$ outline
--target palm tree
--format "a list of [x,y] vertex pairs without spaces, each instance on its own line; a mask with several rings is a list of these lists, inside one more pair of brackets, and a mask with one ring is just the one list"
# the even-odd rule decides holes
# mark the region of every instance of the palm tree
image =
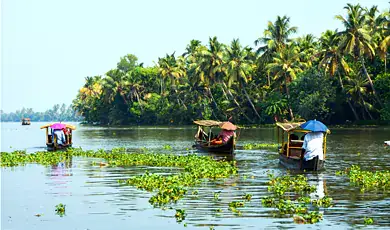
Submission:
[[[264,69],[266,65],[272,61],[274,54],[284,48],[288,44],[293,40],[289,37],[297,32],[297,27],[290,27],[290,18],[286,16],[280,17],[278,15],[276,20],[273,24],[270,20],[268,23],[267,29],[265,29],[263,33],[263,37],[258,38],[254,43],[256,47],[260,44],[264,44],[256,50],[257,55],[259,55],[257,62],[257,64],[260,69]],[[271,85],[269,73],[267,74],[268,80],[268,85]]]
[[372,21],[371,24],[374,29],[375,27],[375,30],[373,30],[373,36],[378,45],[378,51],[380,58],[384,61],[385,67],[385,74],[387,71],[387,57],[388,49],[390,46],[390,11],[386,12],[384,12],[377,17],[373,16],[369,18],[374,17],[369,21]]
[[171,86],[171,89],[174,89],[178,80],[185,75],[185,70],[184,66],[183,59],[178,59],[177,61],[174,55],[176,53],[172,53],[171,55],[166,54],[166,58],[159,58],[158,63],[159,72],[162,78],[161,81],[161,95],[163,92],[163,81],[169,78]]
[[202,46],[198,46],[193,56],[195,59],[190,63],[189,72],[189,78],[191,83],[196,86],[204,86],[207,92],[206,97],[210,97],[211,101],[216,109],[219,110],[219,108],[214,98],[211,88],[211,86],[215,85],[220,83],[221,79],[222,67],[223,59],[222,61],[224,48],[222,44],[218,42],[217,37],[212,37],[214,38],[209,38],[209,48]]
[[374,47],[370,33],[371,29],[367,22],[367,18],[365,14],[367,10],[362,8],[359,4],[355,5],[348,4],[343,8],[347,10],[347,19],[340,15],[337,15],[336,18],[342,22],[345,27],[344,31],[339,32],[339,35],[342,37],[339,48],[346,54],[351,54],[356,60],[360,59],[364,74],[367,78],[372,89],[374,95],[378,103],[383,107],[382,103],[378,97],[375,90],[371,77],[369,75],[365,66],[365,56],[372,59],[375,54]]
[[[337,47],[340,41],[340,36],[338,36],[336,31],[331,31],[329,30],[322,34],[320,39],[321,45],[321,50],[317,53],[320,58],[320,62],[318,66],[320,68],[324,68],[325,72],[329,73],[331,77],[334,77],[337,73],[338,77],[339,83],[343,93],[346,94],[341,76],[342,72],[348,75],[351,71],[351,69],[348,64],[345,60],[344,56]],[[347,98],[347,102],[354,115],[356,120],[359,120],[358,114],[356,112],[355,108],[353,107],[349,98]]]
[[251,80],[253,68],[253,62],[247,58],[248,54],[247,49],[242,49],[238,39],[233,39],[231,46],[227,48],[225,68],[225,72],[228,78],[228,87],[232,87],[231,86],[233,82],[238,82],[240,87],[247,99],[252,109],[258,118],[261,119],[261,118],[256,109],[247,92],[245,87],[248,81]]
[[287,46],[279,52],[275,54],[274,59],[273,57],[273,62],[268,64],[266,68],[267,68],[274,77],[273,78],[276,84],[282,89],[284,85],[285,92],[287,96],[287,100],[288,108],[291,120],[294,120],[294,116],[291,107],[290,97],[290,93],[288,85],[295,79],[297,74],[303,71],[307,64],[300,61],[301,60],[300,56],[299,49],[296,45],[292,44]]
[[297,27],[290,27],[290,18],[286,16],[280,17],[279,15],[276,20],[273,24],[270,20],[268,23],[267,29],[265,29],[263,33],[264,37],[259,38],[254,42],[256,46],[259,44],[266,44],[258,48],[257,51],[258,54],[263,54],[268,55],[266,54],[272,55],[276,51],[283,49],[291,40],[289,36],[297,32]]
[[309,67],[312,66],[312,63],[315,59],[315,53],[317,52],[318,48],[318,44],[314,35],[310,34],[303,36],[296,39],[296,45],[299,47],[301,55],[301,61],[307,63]]
[[[348,94],[350,94],[356,100],[354,100],[357,105],[363,107],[364,111],[367,113],[371,120],[373,120],[373,118],[370,112],[369,113],[369,109],[373,109],[373,106],[364,99],[367,93],[367,90],[368,80],[363,78],[359,75],[358,75],[354,78],[348,78],[346,87]],[[365,113],[363,112],[362,114],[364,119],[366,120]]]

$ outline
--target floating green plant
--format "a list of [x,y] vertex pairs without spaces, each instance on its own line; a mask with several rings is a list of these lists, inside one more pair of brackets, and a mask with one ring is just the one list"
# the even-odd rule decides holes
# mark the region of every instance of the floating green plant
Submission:
[[374,223],[374,222],[373,218],[368,217],[364,217],[364,224],[366,225],[370,225]]
[[332,201],[333,199],[329,197],[326,196],[322,198],[317,200],[313,200],[312,203],[314,206],[318,207],[322,207],[327,208],[332,206]]
[[311,211],[313,212],[309,212],[306,214],[298,214],[295,216],[294,217],[294,222],[299,223],[309,224],[313,224],[318,222],[323,219],[323,214],[322,214],[317,211]]
[[243,149],[247,150],[262,149],[270,150],[274,150],[276,151],[278,147],[278,144],[274,143],[248,143],[243,146]]
[[356,165],[352,165],[351,168],[348,168],[343,171],[340,171],[336,172],[336,175],[346,175],[349,179],[351,183],[352,184],[359,187],[361,192],[365,192],[367,190],[376,190],[380,189],[386,192],[387,192],[390,187],[390,171],[376,171],[374,172],[361,170],[361,168],[360,167]]
[[61,203],[55,206],[56,209],[55,210],[57,215],[61,216],[61,217],[65,215],[65,206],[67,206]]
[[250,201],[252,198],[252,194],[245,194],[243,197],[243,199],[247,200],[245,201]]
[[[268,191],[272,193],[272,196],[266,196],[261,199],[262,205],[265,207],[271,207],[277,209],[279,215],[283,216],[288,215],[294,215],[294,222],[299,223],[312,224],[322,220],[322,214],[317,211],[320,207],[330,207],[332,204],[332,198],[326,197],[316,200],[312,200],[307,196],[308,194],[316,191],[315,186],[310,186],[308,183],[307,178],[302,175],[294,176],[287,175],[285,176],[276,177],[272,174],[269,174]],[[314,208],[316,211],[309,211],[310,208]],[[291,198],[296,198],[296,200],[291,200]]]
[[172,147],[169,145],[165,145],[164,144],[163,149],[168,150],[172,150]]
[[185,210],[181,209],[176,209],[176,212],[175,217],[177,222],[182,222],[185,218],[186,215]]
[[219,201],[219,196],[221,192],[222,191],[217,191],[219,192],[214,192],[214,198],[213,199],[217,201],[218,199]]

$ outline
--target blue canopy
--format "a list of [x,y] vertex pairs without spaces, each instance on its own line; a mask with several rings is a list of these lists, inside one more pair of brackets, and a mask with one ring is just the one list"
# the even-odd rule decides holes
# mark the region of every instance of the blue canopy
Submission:
[[328,130],[327,126],[325,126],[322,122],[315,120],[310,120],[300,125],[301,128],[307,130],[314,132],[327,132]]

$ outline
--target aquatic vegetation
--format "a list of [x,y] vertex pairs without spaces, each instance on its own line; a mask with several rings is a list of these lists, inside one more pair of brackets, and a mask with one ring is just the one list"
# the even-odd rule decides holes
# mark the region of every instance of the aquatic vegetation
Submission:
[[61,216],[61,217],[65,215],[65,206],[67,206],[61,203],[55,206],[56,209],[55,210],[57,215]]
[[245,201],[250,201],[252,198],[252,194],[245,194],[243,197],[243,199],[247,200]]
[[322,198],[317,200],[313,200],[312,202],[313,206],[320,207],[322,207],[327,208],[332,206],[332,201],[333,199],[329,197],[326,196]]
[[186,215],[185,210],[181,209],[176,209],[176,212],[175,217],[177,222],[181,222],[185,219]]
[[[312,224],[322,220],[322,214],[318,212],[319,207],[323,207],[326,208],[332,206],[332,198],[326,196],[317,200],[312,200],[307,196],[308,194],[316,191],[315,186],[310,186],[307,180],[307,178],[302,175],[292,176],[288,175],[277,177],[269,173],[268,190],[273,195],[264,197],[261,200],[263,206],[277,209],[280,216],[293,215],[294,222],[299,223]],[[310,211],[310,208],[314,208],[316,211]],[[290,199],[292,198],[297,198],[294,200]]]
[[298,214],[295,216],[294,217],[294,222],[299,223],[309,224],[313,224],[318,222],[323,219],[323,214],[322,214],[317,211],[311,211],[313,212],[309,212],[306,214]]
[[364,217],[364,224],[366,225],[370,225],[374,223],[374,222],[373,218],[368,217]]
[[278,144],[276,143],[248,143],[243,146],[243,149],[247,150],[262,149],[270,150],[274,150],[276,151],[278,147]]
[[184,172],[174,175],[164,176],[146,173],[144,175],[133,177],[127,180],[122,180],[119,182],[126,184],[133,185],[140,189],[146,190],[152,192],[157,190],[157,194],[151,197],[149,201],[153,206],[162,206],[172,202],[174,203],[185,195],[187,191],[186,187],[191,187],[201,183],[202,179],[206,179],[206,178],[214,180],[220,178],[225,178],[237,174],[237,169],[231,162],[219,161],[215,161],[210,157],[201,157],[194,155],[178,156],[174,155],[152,154],[142,154],[145,155],[149,155],[151,161],[142,161],[147,165],[169,166],[184,167]]
[[308,193],[316,191],[316,190],[315,186],[310,186],[307,182],[307,178],[302,175],[297,175],[299,176],[292,177],[289,175],[278,177],[273,177],[275,176],[271,174],[269,175],[270,179],[271,180],[268,182],[268,186],[269,184],[268,190],[278,196],[282,196],[286,194],[284,193],[290,192],[294,192],[302,194],[304,193]]
[[387,192],[390,187],[390,171],[376,171],[374,172],[362,170],[359,166],[355,165],[352,165],[351,168],[348,168],[343,171],[340,171],[336,172],[336,175],[346,175],[349,179],[352,185],[354,185],[360,187],[360,191],[363,192],[367,190],[378,190],[380,189],[386,192]]
[[222,191],[217,191],[219,192],[214,192],[214,198],[212,199],[216,200],[219,200],[219,196],[221,192]]
[[57,164],[57,163],[68,159],[68,156],[65,154],[58,154],[54,152],[37,152],[34,154],[28,154],[24,151],[16,151],[9,153],[5,152],[1,152],[1,157],[0,159],[1,163],[1,167],[10,167],[28,164],[29,163],[37,163],[43,165],[52,165]]
[[165,145],[164,144],[163,149],[168,150],[172,150],[172,147],[169,145]]

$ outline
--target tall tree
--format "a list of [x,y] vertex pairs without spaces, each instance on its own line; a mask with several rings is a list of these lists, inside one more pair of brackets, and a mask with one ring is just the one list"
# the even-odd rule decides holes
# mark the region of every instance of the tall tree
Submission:
[[246,85],[252,77],[253,65],[252,61],[247,58],[248,54],[247,49],[242,49],[238,39],[234,39],[231,44],[231,46],[227,48],[225,69],[228,80],[228,86],[230,87],[233,82],[238,82],[240,87],[244,93],[253,111],[260,120],[261,118],[256,109],[253,103],[246,90]]
[[[320,40],[321,44],[321,48],[318,53],[320,60],[318,67],[320,68],[324,68],[325,72],[329,73],[329,75],[333,77],[337,74],[338,78],[339,84],[344,95],[347,95],[344,87],[343,80],[341,76],[343,74],[347,75],[352,71],[348,64],[345,60],[343,53],[338,49],[338,45],[340,41],[340,36],[338,36],[336,31],[331,31],[329,30],[322,34]],[[356,120],[359,120],[359,117],[356,111],[351,102],[349,97],[346,97],[346,100],[350,108],[353,113]]]
[[291,106],[289,85],[296,77],[297,73],[301,73],[308,64],[301,62],[300,56],[299,49],[296,45],[292,44],[288,46],[276,53],[273,59],[273,62],[268,64],[267,68],[273,76],[276,85],[281,89],[284,87],[287,98],[288,109],[291,120],[294,120],[294,115]]
[[370,33],[371,29],[368,24],[366,14],[365,14],[367,10],[363,8],[358,4],[356,5],[348,4],[343,8],[347,10],[347,16],[345,19],[342,15],[337,15],[336,18],[342,22],[345,28],[345,30],[338,33],[343,37],[340,43],[340,49],[345,53],[351,54],[356,60],[360,60],[362,66],[363,72],[367,78],[377,102],[378,102],[381,107],[383,107],[382,103],[378,96],[374,87],[373,82],[365,66],[365,57],[372,59],[375,54],[374,46]]

